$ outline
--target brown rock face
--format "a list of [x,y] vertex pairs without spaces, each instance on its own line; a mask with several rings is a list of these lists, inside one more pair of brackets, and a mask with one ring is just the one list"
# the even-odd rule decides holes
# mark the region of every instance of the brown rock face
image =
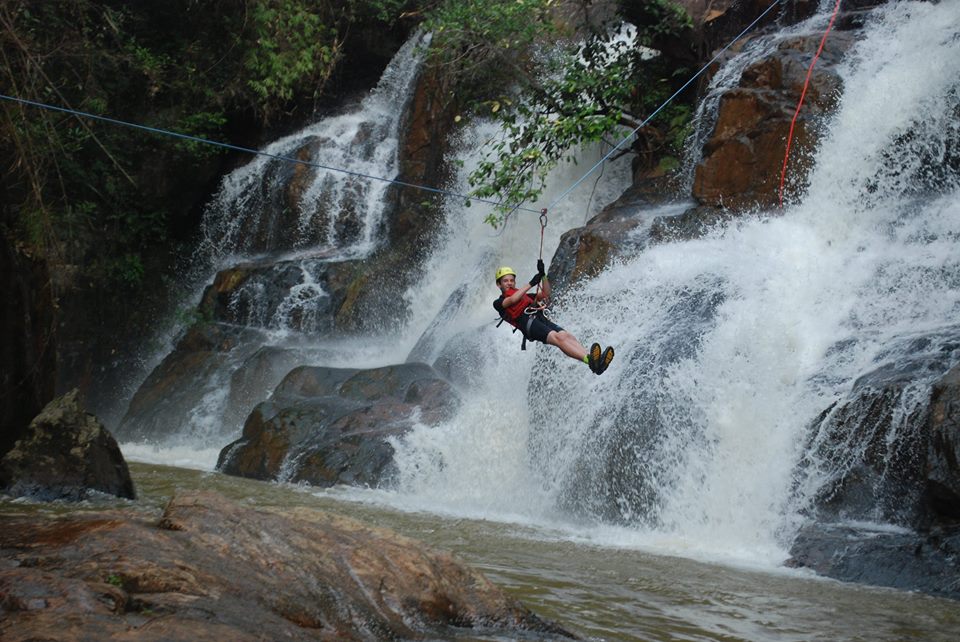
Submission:
[[469,629],[472,639],[487,634],[497,639],[537,636],[544,640],[573,637],[554,623],[545,622],[493,586],[485,577],[450,556],[385,530],[372,528],[352,519],[313,511],[268,512],[245,508],[216,494],[198,492],[173,498],[159,521],[117,513],[85,515],[53,521],[29,517],[3,517],[0,545],[5,562],[0,573],[0,600],[5,612],[0,624],[0,638],[13,642],[39,639],[208,640],[305,640],[454,639]]
[[669,198],[676,190],[667,176],[638,181],[614,202],[606,207],[582,227],[572,229],[564,233],[550,265],[549,273],[554,287],[559,291],[578,280],[595,276],[610,264],[614,258],[631,256],[642,250],[646,243],[644,228],[651,222],[635,214]]
[[28,432],[0,462],[0,479],[6,487],[5,492],[14,496],[26,496],[43,500],[81,500],[86,498],[92,490],[127,498],[135,498],[133,484],[126,464],[116,442],[95,417],[82,410],[78,398],[79,391],[75,390],[49,403],[30,425]]
[[177,433],[187,422],[189,410],[201,404],[206,389],[204,384],[220,368],[224,367],[231,357],[248,356],[258,335],[256,330],[226,323],[196,323],[181,337],[176,346],[151,373],[136,392],[125,415],[116,430],[117,436],[123,441],[128,440],[157,442]]
[[[337,329],[349,332],[393,331],[409,313],[403,294],[416,277],[425,253],[436,240],[436,232],[442,221],[442,211],[438,204],[437,195],[430,192],[397,185],[392,187],[389,193],[393,209],[385,222],[386,242],[355,271],[342,279],[345,295],[336,300],[334,324]],[[403,126],[399,151],[400,171],[398,179],[407,183],[434,187],[443,185],[448,175],[444,161],[455,113],[450,83],[441,70],[427,68],[421,74],[414,89]]]
[[[734,209],[775,206],[778,202],[779,182],[789,129],[812,57],[818,46],[822,34],[784,40],[773,54],[744,70],[739,86],[726,93],[721,99],[713,134],[704,146],[703,157],[695,172],[693,196],[703,204]],[[819,125],[823,117],[834,109],[841,89],[840,80],[833,68],[855,40],[850,32],[831,32],[823,52],[814,69],[809,88],[795,128],[788,168],[787,197],[801,191],[810,167],[809,156],[820,137]]]

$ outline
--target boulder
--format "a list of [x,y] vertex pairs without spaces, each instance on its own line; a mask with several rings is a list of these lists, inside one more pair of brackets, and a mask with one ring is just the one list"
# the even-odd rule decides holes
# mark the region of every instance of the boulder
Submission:
[[956,523],[960,514],[960,470],[956,456],[960,449],[960,434],[956,429],[960,371],[952,354],[960,340],[957,328],[919,338],[914,338],[892,348],[897,360],[883,364],[856,380],[847,398],[824,411],[811,428],[806,458],[798,472],[808,474],[815,468],[817,477],[827,476],[815,500],[814,514],[823,521],[850,520],[882,521],[918,531]]
[[905,346],[895,346],[891,353],[898,357],[857,379],[849,398],[826,409],[813,426],[806,458],[798,471],[798,479],[811,475],[828,480],[820,489],[809,511],[811,522],[800,531],[791,548],[790,565],[808,567],[831,577],[960,598],[960,469],[957,456],[960,451],[960,367],[955,362],[960,336],[955,328],[939,334],[910,339]]
[[450,329],[458,326],[458,322],[467,312],[468,305],[471,301],[471,295],[474,291],[473,285],[465,283],[456,288],[448,297],[429,325],[423,332],[405,360],[407,362],[431,362],[449,338],[450,333],[455,331]]
[[618,257],[629,257],[637,254],[646,246],[651,222],[657,214],[651,213],[653,206],[660,205],[670,209],[669,201],[675,192],[669,176],[637,182],[629,188],[615,201],[607,206],[582,227],[569,230],[563,234],[549,267],[549,273],[555,292],[561,292],[565,287],[582,279],[595,276]]
[[28,432],[0,461],[0,479],[5,493],[17,497],[24,496],[42,501],[61,500],[79,501],[88,498],[92,490],[131,499],[135,498],[134,487],[125,461],[115,440],[96,418],[84,411],[78,398],[79,392],[75,390],[48,404],[31,423]]
[[722,226],[737,217],[733,211],[707,206],[698,206],[687,209],[681,214],[673,216],[658,216],[654,218],[650,228],[650,243],[654,244],[685,241],[700,238],[711,230]]
[[349,295],[349,286],[360,266],[358,261],[328,261],[321,255],[295,260],[242,263],[218,272],[212,284],[207,287],[198,308],[198,314],[201,318],[232,324],[265,329],[292,330],[308,335],[316,336],[329,333],[335,329],[336,314]]
[[[807,73],[812,54],[816,51],[822,34],[785,38],[771,55],[747,67],[742,74],[739,85],[721,96],[713,130],[702,150],[702,159],[696,167],[692,194],[702,204],[739,210],[771,207],[778,204],[780,174],[788,132]],[[835,109],[842,87],[835,67],[855,41],[855,35],[849,32],[832,32],[812,74],[809,88],[795,128],[788,173],[787,196],[796,195],[803,190],[810,165],[810,157],[820,137],[823,118]]]
[[521,340],[519,332],[510,334],[505,326],[498,328],[492,322],[481,326],[455,333],[439,349],[439,354],[432,365],[442,376],[463,390],[475,389],[483,385],[485,373],[496,371],[496,362],[499,353],[490,349],[491,344],[505,340],[514,342],[518,351]]
[[136,391],[125,414],[116,430],[117,437],[123,441],[140,441],[159,443],[187,433],[194,428],[192,418],[198,408],[203,408],[206,397],[220,395],[233,370],[254,352],[263,341],[260,331],[230,324],[200,321],[191,326],[176,343],[175,347],[149,375]]
[[960,600],[960,528],[934,530],[922,538],[910,530],[874,529],[825,523],[813,523],[802,528],[791,547],[791,557],[786,566],[810,568],[820,574],[839,580],[915,591]]
[[543,620],[506,595],[482,575],[451,556],[384,529],[372,528],[350,518],[304,509],[256,510],[230,501],[215,493],[195,492],[174,496],[159,519],[134,512],[87,513],[54,520],[37,516],[5,517],[0,534],[0,601],[5,615],[0,620],[0,638],[13,642],[42,639],[291,640],[457,639],[463,636],[548,639],[574,638],[559,625]]
[[302,367],[292,370],[277,387],[271,399],[256,406],[245,423],[242,436],[221,451],[217,467],[224,473],[263,480],[302,481],[321,486],[340,484],[378,486],[390,481],[394,449],[389,440],[402,436],[416,424],[436,425],[450,418],[459,405],[458,397],[450,384],[427,364],[407,363],[366,370]]
[[283,377],[301,362],[304,357],[303,352],[295,349],[270,346],[264,346],[245,359],[233,372],[230,378],[227,406],[224,412],[224,425],[234,426],[239,430],[255,406],[269,397],[276,386],[282,381]]

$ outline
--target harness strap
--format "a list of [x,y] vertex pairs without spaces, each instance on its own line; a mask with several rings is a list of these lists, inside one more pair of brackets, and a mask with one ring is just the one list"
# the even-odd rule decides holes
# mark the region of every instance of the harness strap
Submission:
[[527,335],[530,331],[534,318],[533,316],[527,314],[527,319],[525,325],[524,331],[522,332],[523,338],[521,345],[521,350],[526,350]]

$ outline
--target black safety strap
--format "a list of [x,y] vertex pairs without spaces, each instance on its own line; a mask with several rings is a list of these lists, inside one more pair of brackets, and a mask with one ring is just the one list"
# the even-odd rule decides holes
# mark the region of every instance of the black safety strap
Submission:
[[[521,332],[523,338],[521,344],[521,350],[526,351],[526,346],[527,338],[525,332]],[[499,328],[507,319],[503,315],[494,327]],[[512,331],[514,333],[520,329],[513,325]],[[527,319],[527,326],[531,323],[532,318]],[[495,306],[498,312],[502,309]]]

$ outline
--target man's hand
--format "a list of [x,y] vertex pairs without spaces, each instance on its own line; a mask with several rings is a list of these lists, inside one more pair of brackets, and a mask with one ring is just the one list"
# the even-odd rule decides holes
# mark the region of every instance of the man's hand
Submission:
[[545,274],[545,268],[544,263],[542,259],[538,259],[537,264],[538,275],[542,278]]
[[533,287],[537,286],[540,283],[542,276],[539,272],[529,281],[530,286]]

